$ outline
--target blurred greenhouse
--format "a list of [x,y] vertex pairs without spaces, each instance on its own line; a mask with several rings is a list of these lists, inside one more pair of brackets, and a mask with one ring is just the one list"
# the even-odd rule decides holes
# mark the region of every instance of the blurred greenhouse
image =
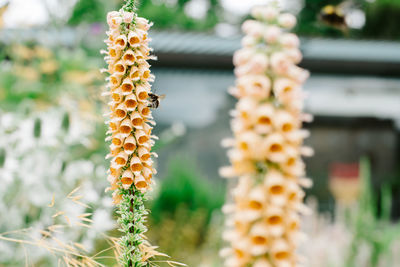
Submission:
[[[104,90],[104,76],[98,71],[105,65],[99,51],[104,48],[106,12],[122,5],[122,0],[1,0],[0,7],[0,182],[0,266],[56,266],[58,253],[48,247],[77,246],[106,266],[117,266],[111,250],[109,236],[117,234],[114,211],[110,194],[103,191],[107,186],[107,145],[104,141],[106,129],[103,116],[107,107],[101,94]],[[400,226],[397,222],[400,217],[400,21],[400,0],[354,0],[348,15],[348,27],[345,31],[323,24],[318,18],[319,11],[327,4],[337,5],[344,1],[282,0],[281,6],[297,15],[299,23],[296,29],[301,38],[302,66],[312,73],[305,86],[308,96],[304,109],[314,117],[314,121],[305,125],[312,132],[306,143],[315,149],[315,155],[306,160],[307,174],[315,183],[307,193],[307,201],[315,213],[304,218],[303,227],[309,238],[301,248],[311,267],[331,266],[336,267],[400,267]],[[209,0],[141,0],[138,13],[154,21],[154,29],[149,33],[157,60],[151,63],[156,93],[167,95],[153,115],[157,123],[155,130],[160,139],[157,143],[157,185],[151,195],[148,237],[173,259],[191,266],[222,266],[218,253],[223,245],[221,234],[224,220],[221,208],[225,200],[227,181],[219,177],[218,168],[227,164],[226,152],[220,145],[222,139],[231,135],[229,111],[234,108],[235,100],[226,92],[234,83],[232,55],[240,46],[240,24],[248,15],[250,7],[269,1]],[[46,236],[46,228],[61,225],[53,239]]]

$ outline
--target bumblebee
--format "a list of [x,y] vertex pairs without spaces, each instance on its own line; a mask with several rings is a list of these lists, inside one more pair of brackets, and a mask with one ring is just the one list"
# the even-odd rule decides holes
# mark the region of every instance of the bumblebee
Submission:
[[157,109],[158,108],[160,104],[160,100],[165,98],[165,95],[158,95],[154,93],[149,93],[148,96],[149,94],[149,99],[150,103],[149,103],[148,107],[155,109]]
[[319,19],[326,24],[330,26],[335,28],[342,29],[342,30],[347,28],[346,17],[346,15],[342,5],[335,6],[331,5],[326,5],[328,6],[323,7],[319,14]]

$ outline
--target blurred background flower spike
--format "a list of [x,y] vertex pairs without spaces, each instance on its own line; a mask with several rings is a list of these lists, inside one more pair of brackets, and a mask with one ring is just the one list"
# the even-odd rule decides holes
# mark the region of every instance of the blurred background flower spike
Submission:
[[312,156],[313,151],[310,147],[303,147],[303,140],[307,135],[302,128],[303,106],[304,94],[301,86],[309,76],[309,72],[297,66],[302,57],[299,47],[300,41],[296,35],[289,32],[296,24],[296,17],[289,13],[281,12],[276,3],[266,6],[257,6],[252,11],[253,20],[246,20],[241,27],[245,35],[242,40],[243,48],[235,52],[233,60],[235,66],[236,86],[228,90],[238,100],[231,124],[234,142],[224,142],[231,146],[228,153],[231,165],[221,169],[221,176],[228,178],[239,177],[238,183],[231,191],[232,204],[227,204],[223,210],[227,215],[226,226],[223,236],[229,246],[221,251],[225,267],[242,266],[302,266],[297,249],[304,236],[300,231],[300,215],[309,213],[309,209],[303,204],[304,192],[301,186],[311,186],[312,182],[305,178],[305,165],[302,159],[302,155]]

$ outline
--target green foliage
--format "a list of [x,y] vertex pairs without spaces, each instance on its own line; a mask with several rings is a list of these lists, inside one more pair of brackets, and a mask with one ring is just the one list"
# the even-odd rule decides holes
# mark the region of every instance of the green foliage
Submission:
[[68,112],[66,112],[63,117],[62,120],[61,124],[61,128],[66,132],[68,132],[70,125],[70,116]]
[[209,5],[210,7],[205,18],[203,19],[195,19],[190,17],[185,13],[184,9],[185,5],[190,1],[186,0],[179,0],[176,5],[170,5],[163,3],[154,4],[155,1],[147,0],[142,0],[138,10],[138,14],[154,22],[154,27],[157,28],[163,29],[167,28],[170,29],[199,30],[206,30],[211,29],[219,22],[219,18],[218,14],[220,10],[219,2],[215,0],[209,0]]
[[[138,14],[154,22],[154,27],[159,29],[170,28],[189,30],[206,30],[211,29],[218,23],[219,19],[218,13],[220,10],[219,0],[209,0],[209,9],[205,18],[203,19],[195,19],[190,17],[185,13],[184,8],[189,1],[190,0],[179,0],[176,5],[167,4],[163,1],[141,0],[143,1],[136,1],[138,5]],[[68,23],[71,25],[77,25],[84,22],[89,23],[99,22],[104,23],[108,11],[117,9],[124,4],[124,0],[117,0],[113,1],[105,0],[79,0],[74,9],[71,17]],[[129,10],[135,10],[132,6]],[[135,4],[132,1],[129,5]]]
[[373,2],[368,4],[365,10],[366,14],[366,22],[365,26],[360,34],[361,36],[369,38],[392,39],[400,39],[400,31],[399,27],[400,23],[400,0],[377,0]]
[[150,205],[152,212],[149,218],[149,229],[148,236],[150,240],[160,246],[160,250],[166,253],[176,260],[184,263],[190,266],[199,266],[201,262],[208,265],[204,266],[213,266],[209,263],[218,260],[217,252],[221,247],[220,231],[223,219],[220,209],[224,202],[225,194],[225,186],[218,184],[214,181],[207,180],[200,175],[193,163],[186,159],[178,157],[172,160],[169,166],[167,177],[162,180],[159,193]]
[[107,5],[107,2],[111,2],[113,1],[93,0],[79,0],[75,6],[71,16],[67,24],[73,25],[77,25],[83,22],[91,23],[104,21],[105,20],[109,5]]
[[[219,212],[214,212],[209,222],[207,224],[207,213],[204,209],[200,209],[193,211],[189,209],[184,205],[180,205],[173,214],[164,214],[160,222],[156,223],[149,217],[149,230],[148,234],[149,239],[157,243],[162,251],[166,253],[175,260],[186,264],[189,266],[215,266],[211,264],[219,261],[218,256],[218,252],[222,246],[221,234],[223,223],[223,215]],[[164,266],[170,266],[166,264]]]
[[1,169],[4,165],[6,157],[6,151],[5,149],[1,147],[0,150],[0,167]]
[[151,204],[152,216],[156,222],[160,221],[162,214],[162,212],[172,214],[177,210],[179,206],[183,204],[191,211],[195,211],[201,209],[205,210],[208,217],[212,211],[221,207],[224,202],[225,195],[223,186],[219,186],[211,183],[201,176],[191,162],[186,159],[176,158],[170,164],[168,174],[162,181],[158,197]]
[[370,260],[371,267],[375,267],[379,266],[381,259],[385,256],[390,259],[391,247],[394,241],[398,240],[400,237],[400,224],[392,224],[391,221],[390,214],[392,203],[391,201],[392,197],[390,188],[386,187],[382,189],[382,196],[379,209],[381,211],[379,217],[377,206],[378,201],[373,192],[371,181],[370,166],[368,160],[364,158],[361,161],[361,169],[362,189],[359,202],[359,208],[356,213],[349,216],[349,224],[352,225],[352,231],[354,236],[346,263],[346,267],[351,267],[356,266],[356,259],[358,254],[358,250],[361,245],[367,245],[371,249]]
[[34,125],[33,134],[35,138],[39,138],[41,134],[41,120],[40,118],[36,118],[34,121]]

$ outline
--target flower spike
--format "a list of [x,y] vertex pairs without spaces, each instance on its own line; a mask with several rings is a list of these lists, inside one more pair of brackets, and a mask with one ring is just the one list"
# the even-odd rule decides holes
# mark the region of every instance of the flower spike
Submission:
[[309,120],[310,116],[302,113],[304,94],[302,90],[302,84],[310,74],[296,65],[302,58],[299,48],[299,40],[297,36],[287,31],[296,25],[296,17],[287,13],[280,13],[279,9],[272,5],[253,8],[252,14],[255,19],[245,21],[242,26],[245,36],[242,41],[243,48],[235,53],[233,59],[237,79],[235,87],[230,88],[228,92],[238,99],[235,110],[231,112],[233,118],[231,124],[234,137],[223,140],[223,146],[227,147],[231,166],[221,168],[220,174],[226,178],[239,177],[238,185],[231,192],[233,202],[224,206],[223,210],[227,215],[227,227],[223,235],[229,245],[221,251],[221,256],[225,259],[224,267],[243,267],[248,266],[265,267],[300,266],[299,261],[300,257],[296,254],[299,238],[299,214],[308,211],[303,204],[304,192],[301,187],[310,187],[313,183],[305,177],[305,166],[300,155],[312,155],[312,148],[302,147],[303,139],[308,136],[308,132],[301,129],[303,121]]
[[106,80],[109,91],[103,95],[110,97],[109,105],[110,110],[108,123],[109,127],[107,140],[111,141],[110,148],[110,154],[106,156],[111,159],[108,179],[111,185],[108,189],[113,191],[112,195],[114,203],[118,206],[118,210],[120,230],[123,234],[120,240],[120,265],[126,267],[133,267],[149,266],[149,258],[146,252],[149,246],[143,234],[148,230],[144,224],[148,210],[144,209],[145,193],[152,188],[152,175],[156,172],[152,165],[151,154],[151,149],[154,143],[151,131],[155,123],[151,119],[151,110],[147,108],[149,104],[148,95],[152,91],[149,83],[150,65],[146,62],[153,57],[144,51],[149,51],[147,33],[151,25],[146,19],[138,17],[136,13],[135,0],[127,0],[122,10],[109,12],[107,16],[107,22],[109,26],[108,38],[105,42],[109,48],[102,52],[109,67],[104,71],[110,74]]

